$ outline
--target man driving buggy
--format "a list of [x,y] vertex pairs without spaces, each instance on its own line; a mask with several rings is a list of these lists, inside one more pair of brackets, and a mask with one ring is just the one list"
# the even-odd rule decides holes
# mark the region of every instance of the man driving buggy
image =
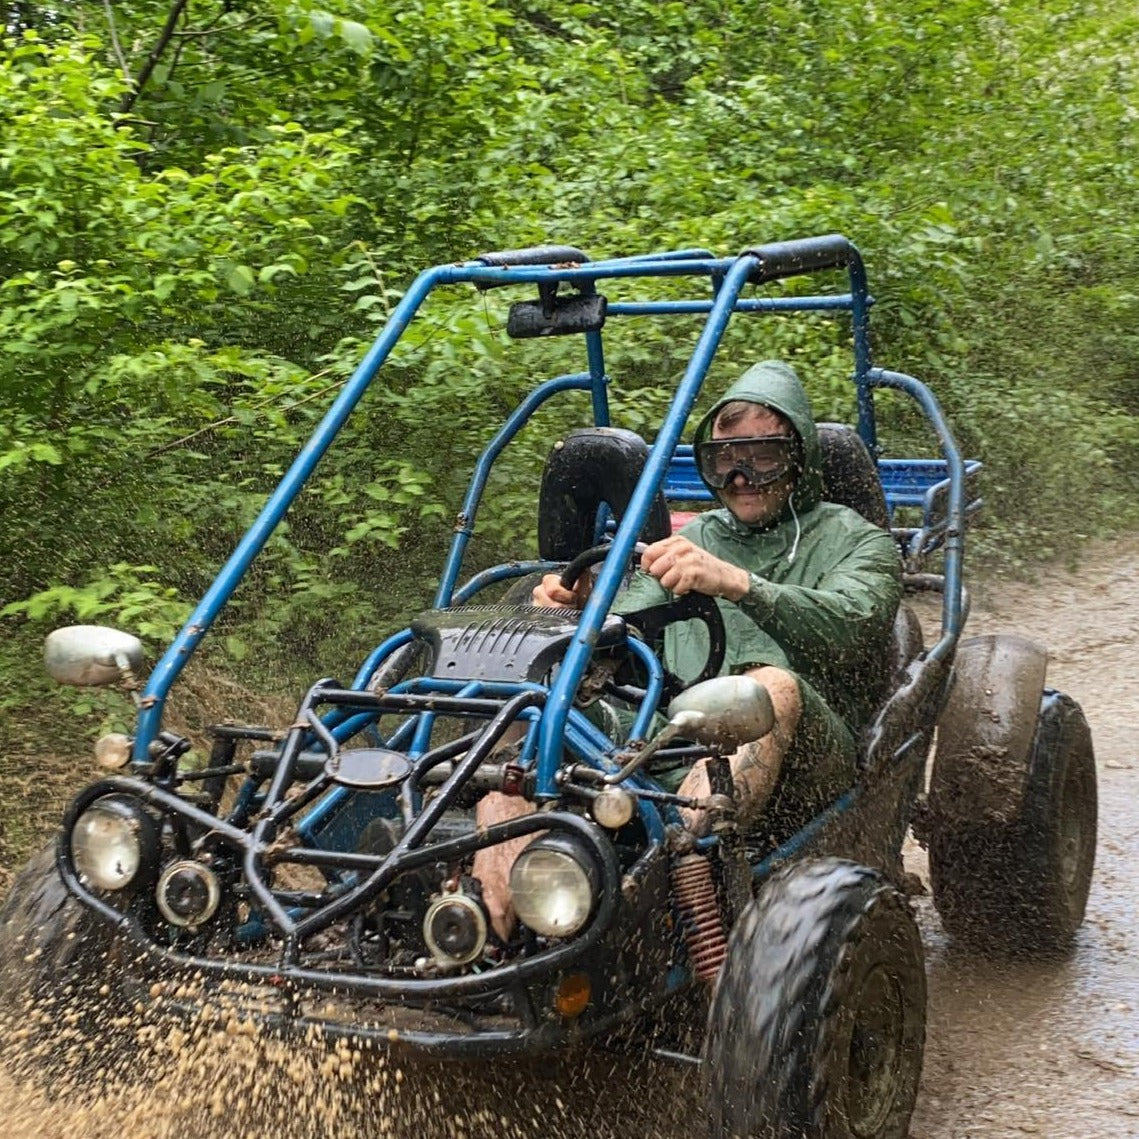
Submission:
[[[847,507],[824,501],[820,444],[807,395],[791,366],[767,360],[748,369],[702,419],[694,435],[698,474],[723,505],[688,522],[677,534],[649,545],[641,557],[640,570],[614,603],[614,612],[631,613],[695,591],[715,597],[725,623],[727,650],[721,672],[750,676],[768,690],[775,724],[764,737],[741,745],[730,757],[739,822],[747,830],[766,810],[802,825],[855,781],[858,737],[881,698],[891,628],[902,592],[898,551],[890,534]],[[474,865],[495,930],[508,937],[514,921],[507,883],[512,863],[528,837],[480,850]],[[664,664],[680,676],[696,676],[707,656],[706,633],[693,621],[665,629]],[[692,799],[706,799],[711,793],[705,760],[664,770],[650,762],[648,770],[665,788]],[[551,573],[532,591],[535,605],[581,607],[584,589],[568,590]],[[494,793],[481,800],[478,820],[486,826],[531,810],[526,801]],[[705,810],[683,808],[684,825],[698,835],[709,826]]]

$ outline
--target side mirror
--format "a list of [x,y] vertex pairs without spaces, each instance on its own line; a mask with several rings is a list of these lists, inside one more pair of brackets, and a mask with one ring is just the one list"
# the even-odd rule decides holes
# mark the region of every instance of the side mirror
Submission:
[[768,691],[752,678],[744,676],[713,677],[680,693],[669,705],[667,725],[617,772],[606,775],[603,782],[610,785],[622,782],[637,770],[660,749],[678,737],[699,743],[733,748],[766,735],[774,725],[774,711]]
[[55,630],[45,639],[44,662],[49,675],[59,683],[80,686],[97,686],[113,684],[130,678],[143,665],[143,646],[136,637],[112,628],[92,625],[76,625]]
[[735,747],[760,738],[770,732],[774,724],[774,711],[770,697],[764,686],[747,676],[726,676],[712,678],[689,688],[676,697],[668,707],[669,724],[678,724],[679,734],[698,743]]

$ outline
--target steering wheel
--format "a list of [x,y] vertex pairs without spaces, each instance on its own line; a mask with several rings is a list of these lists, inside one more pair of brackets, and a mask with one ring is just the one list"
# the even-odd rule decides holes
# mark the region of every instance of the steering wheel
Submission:
[[[724,661],[726,649],[726,632],[722,615],[715,599],[707,594],[690,592],[674,600],[625,614],[624,621],[635,629],[646,643],[654,645],[668,626],[681,621],[698,620],[705,624],[710,641],[708,656],[699,676],[686,681],[665,669],[662,699],[668,701],[687,687],[718,675]],[[604,560],[612,549],[610,544],[604,543],[584,550],[569,563],[561,575],[559,583],[563,588],[572,590],[583,572],[591,566]],[[636,543],[632,556],[637,560],[646,548],[644,543]]]

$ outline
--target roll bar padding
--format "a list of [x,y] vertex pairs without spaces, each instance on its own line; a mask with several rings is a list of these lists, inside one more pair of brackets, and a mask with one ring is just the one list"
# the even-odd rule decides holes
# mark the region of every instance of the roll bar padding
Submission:
[[478,255],[474,260],[489,267],[529,266],[570,263],[587,263],[590,259],[585,253],[574,247],[559,245],[544,245],[514,250],[492,251]]
[[745,248],[740,255],[758,258],[760,264],[750,277],[751,283],[755,284],[825,269],[845,267],[859,255],[852,243],[839,233]]

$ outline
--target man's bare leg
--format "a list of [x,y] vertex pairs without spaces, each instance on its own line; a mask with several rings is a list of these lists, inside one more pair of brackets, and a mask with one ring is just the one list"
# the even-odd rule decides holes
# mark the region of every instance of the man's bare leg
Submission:
[[[802,701],[797,680],[785,670],[764,665],[745,673],[764,685],[771,697],[775,718],[773,729],[761,739],[742,745],[729,759],[735,784],[740,821],[745,824],[755,819],[763,810],[774,788],[785,756],[802,713]],[[472,873],[482,884],[484,902],[496,933],[505,940],[510,936],[515,919],[508,883],[514,860],[534,836],[526,836],[477,851]],[[476,810],[477,825],[486,827],[528,814],[535,808],[523,798],[491,792],[480,801]],[[693,767],[677,791],[680,795],[703,799],[711,794],[705,762],[701,761]],[[708,826],[705,812],[682,808],[681,813],[688,828],[697,834],[703,834]]]
[[[773,729],[761,739],[744,744],[731,755],[729,761],[735,785],[739,821],[745,825],[757,818],[767,804],[778,778],[782,764],[802,714],[802,700],[797,680],[784,670],[769,665],[748,670],[745,674],[763,684],[771,699],[775,716]],[[700,761],[691,770],[678,789],[678,794],[703,799],[711,794],[706,761]],[[698,835],[705,833],[708,825],[705,812],[682,807],[681,814],[689,830]]]
[[[514,861],[534,836],[530,834],[476,851],[472,872],[482,885],[483,900],[495,932],[504,940],[508,939],[513,929],[515,918],[509,886],[509,875]],[[508,796],[498,792],[489,792],[476,806],[476,822],[480,829],[526,815],[534,810],[533,804],[519,796]]]
[[[495,932],[505,940],[510,936],[515,919],[508,883],[511,868],[520,851],[533,839],[533,834],[476,851],[471,873],[482,885],[483,901]],[[489,792],[476,804],[476,825],[480,830],[532,813],[534,805],[519,796],[509,796],[499,792]],[[507,728],[495,747],[496,755],[525,738],[526,725],[517,721]]]

